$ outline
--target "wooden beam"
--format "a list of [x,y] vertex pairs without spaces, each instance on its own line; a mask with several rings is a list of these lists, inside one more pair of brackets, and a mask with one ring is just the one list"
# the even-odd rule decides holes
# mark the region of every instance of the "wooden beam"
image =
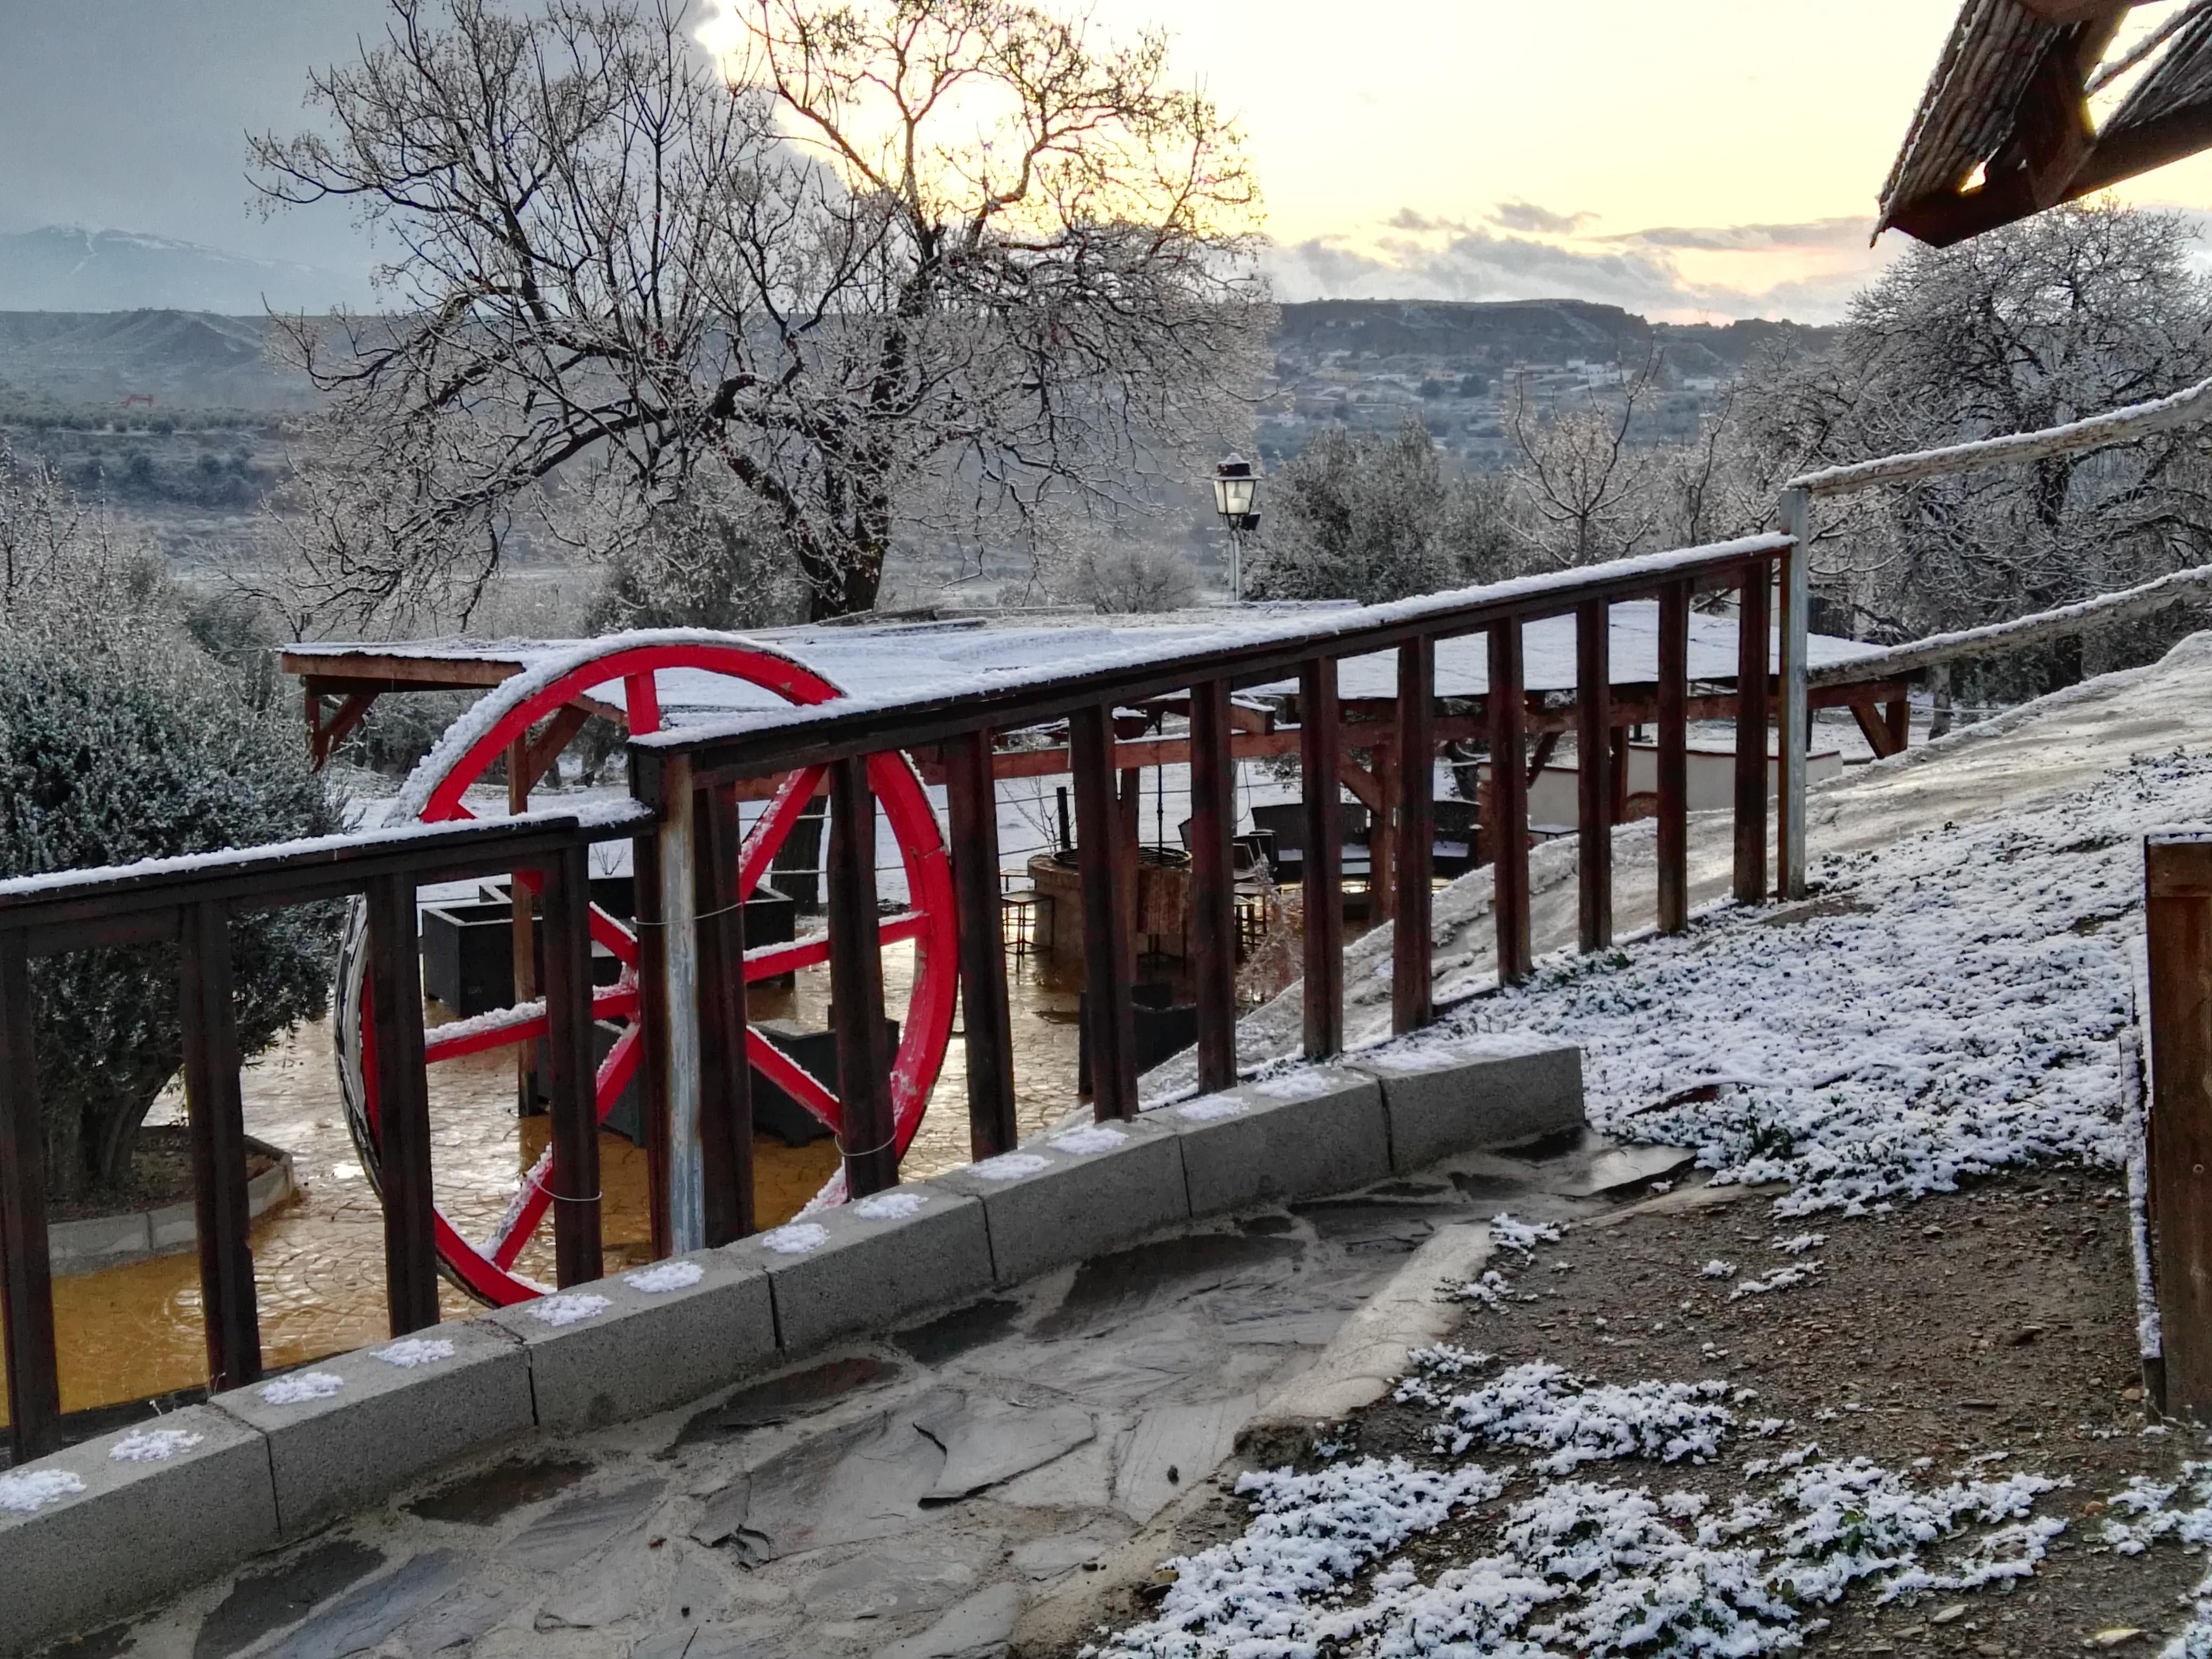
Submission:
[[553,1160],[548,1190],[552,1197],[556,1285],[563,1288],[603,1276],[599,1115],[592,1032],[588,853],[580,845],[547,867],[542,885],[547,1020],[545,1086],[549,1102]]
[[529,739],[522,752],[522,770],[525,796],[542,781],[570,742],[592,716],[594,710],[572,703],[565,706],[543,726],[536,738]]
[[[1431,728],[1434,703],[1434,641],[1419,637],[1399,647],[1396,757],[1396,822],[1386,831],[1394,835],[1395,902],[1392,977],[1394,1033],[1405,1034],[1430,1024],[1433,1018],[1431,872],[1435,819],[1433,799],[1435,744]],[[1375,836],[1379,842],[1387,827],[1378,823]]]
[[1012,1150],[1018,1140],[1013,1052],[1006,970],[997,805],[991,766],[991,733],[981,732],[955,739],[946,746],[947,801],[958,927],[962,1015],[964,1032],[971,1158],[978,1161]]
[[885,1031],[875,852],[877,810],[865,759],[853,756],[833,762],[827,873],[831,985],[838,1063],[842,1147],[848,1197],[857,1199],[889,1188],[899,1179]]
[[396,1337],[439,1323],[431,1139],[423,1048],[422,998],[415,887],[408,876],[379,877],[366,893],[368,930],[368,981],[376,1079],[380,1182],[384,1210],[386,1291],[391,1334]]
[[1672,584],[1660,596],[1658,653],[1660,673],[1656,771],[1657,797],[1656,849],[1657,927],[1662,933],[1679,933],[1686,928],[1688,918],[1686,714],[1687,700],[1687,652],[1691,595],[1686,585]]
[[[1525,978],[1532,966],[1527,825],[1527,788],[1530,777],[1523,772],[1525,701],[1522,692],[1523,642],[1521,623],[1511,621],[1493,624],[1488,632],[1488,678],[1494,692],[1488,701],[1494,921],[1497,943],[1498,977],[1502,985]],[[1546,751],[1540,743],[1538,765]]]
[[704,1243],[716,1249],[755,1231],[754,1120],[744,963],[746,946],[738,876],[744,836],[733,791],[725,786],[699,790],[695,793],[695,869],[698,969],[696,989],[701,1043],[700,1134],[702,1174]]
[[1739,651],[1734,794],[1734,892],[1740,902],[1761,903],[1766,894],[1767,754],[1770,603],[1773,573],[1769,566],[1762,563],[1745,567],[1738,618]]
[[1613,937],[1611,823],[1612,811],[1608,605],[1598,599],[1578,607],[1576,613],[1577,681],[1577,805],[1579,949],[1587,953],[1609,946]]
[[1307,1059],[1319,1060],[1333,1057],[1342,1050],[1344,1029],[1344,978],[1341,895],[1340,726],[1336,708],[1337,665],[1332,659],[1316,657],[1301,668],[1301,781],[1304,848],[1302,862],[1304,1042]]
[[2152,837],[2146,840],[2145,866],[2151,1079],[2147,1170],[2156,1290],[2162,1333],[2166,1409],[2201,1423],[2212,1419],[2212,846],[2192,839]]
[[57,1342],[49,1258],[45,1182],[45,1135],[36,1079],[33,1013],[27,957],[20,933],[0,933],[0,1305],[13,1461],[19,1464],[58,1450],[62,1443]]
[[1231,756],[1229,686],[1216,680],[1192,688],[1190,792],[1192,875],[1191,919],[1194,991],[1197,1013],[1198,1086],[1203,1093],[1215,1093],[1232,1088],[1237,1081],[1235,974],[1237,936],[1231,842],[1236,810],[1234,763]]
[[359,726],[380,693],[372,690],[354,692],[345,696],[338,710],[326,721],[322,715],[323,693],[310,690],[305,695],[310,742],[311,770],[321,771],[337,746]]
[[1115,798],[1109,710],[1103,704],[1076,712],[1070,722],[1078,824],[1079,873],[1081,887],[1094,1113],[1099,1121],[1134,1119],[1138,1110],[1133,1017],[1132,944],[1121,890],[1124,884],[1121,812]]

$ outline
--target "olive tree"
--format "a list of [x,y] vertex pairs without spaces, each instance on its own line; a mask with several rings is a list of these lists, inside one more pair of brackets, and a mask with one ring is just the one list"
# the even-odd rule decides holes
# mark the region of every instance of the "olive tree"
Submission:
[[710,54],[678,0],[558,0],[524,15],[488,0],[391,0],[385,36],[309,82],[320,129],[253,143],[258,185],[272,204],[344,203],[395,252],[383,271],[391,315],[291,325],[289,345],[330,399],[314,433],[322,463],[301,485],[311,574],[334,602],[360,612],[403,601],[434,579],[479,586],[496,569],[519,513],[585,498],[619,503],[615,545],[706,468],[722,471],[763,509],[818,618],[870,609],[898,536],[1134,493],[1147,458],[1221,425],[1261,361],[1270,312],[1248,268],[1259,198],[1236,132],[1206,96],[1171,83],[1161,34],[1119,46],[1019,0],[732,0]]

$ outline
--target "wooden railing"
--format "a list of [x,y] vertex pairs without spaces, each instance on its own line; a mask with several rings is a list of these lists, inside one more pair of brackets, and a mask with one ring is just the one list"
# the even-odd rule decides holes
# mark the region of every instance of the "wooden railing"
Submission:
[[551,1110],[556,1268],[563,1285],[601,1275],[597,1111],[593,1085],[587,847],[650,831],[650,815],[635,807],[589,821],[565,814],[390,830],[211,855],[0,882],[0,1282],[12,1451],[17,1462],[55,1449],[61,1439],[58,1352],[46,1226],[45,1154],[29,975],[31,958],[89,948],[172,944],[178,947],[184,1066],[210,1388],[237,1388],[260,1376],[262,1356],[252,1255],[229,925],[236,915],[350,897],[364,900],[368,928],[367,991],[374,1040],[363,1061],[376,1067],[387,1298],[394,1336],[439,1321],[416,900],[418,885],[511,873],[541,882],[550,1066],[544,1080]]
[[[1337,665],[1342,659],[1395,649],[1398,671],[1395,726],[1376,732],[1401,757],[1433,757],[1435,645],[1444,637],[1486,635],[1497,972],[1510,983],[1531,969],[1522,626],[1566,613],[1577,617],[1579,945],[1604,949],[1614,937],[1611,826],[1616,813],[1607,608],[1615,602],[1656,596],[1660,612],[1657,823],[1658,925],[1679,932],[1688,921],[1686,746],[1689,617],[1697,593],[1734,589],[1740,595],[1734,890],[1746,902],[1768,896],[1768,724],[1782,715],[1781,891],[1802,893],[1806,696],[1804,581],[1792,538],[1778,533],[1225,634],[1215,649],[1140,653],[898,699],[853,698],[641,736],[629,742],[632,793],[660,818],[662,878],[717,916],[722,959],[742,958],[742,916],[729,860],[691,876],[692,824],[732,811],[720,799],[755,781],[806,767],[829,768],[836,825],[827,892],[847,1147],[880,1149],[893,1139],[884,1061],[868,1035],[882,1029],[882,983],[860,968],[876,959],[878,933],[867,757],[889,751],[936,750],[945,769],[959,930],[971,1149],[978,1158],[1004,1150],[1013,1139],[1013,1068],[1002,947],[999,848],[991,760],[994,734],[1065,721],[1075,793],[1094,1109],[1101,1121],[1133,1117],[1139,1108],[1133,1009],[1129,856],[1115,800],[1115,710],[1123,705],[1188,694],[1190,713],[1192,918],[1199,1085],[1217,1091],[1237,1080],[1231,693],[1294,675],[1300,687],[1298,750],[1304,784],[1304,1052],[1322,1060],[1344,1048]],[[749,1144],[750,1107],[737,1010],[672,995],[666,1001],[668,1073],[670,1133],[698,1147]],[[1394,1029],[1409,1032],[1433,1018],[1431,892],[1433,765],[1409,760],[1392,767],[1396,797],[1373,833],[1391,838],[1398,874],[1392,973]],[[845,1165],[849,1194],[861,1196],[897,1179],[889,1158],[852,1154]],[[1771,682],[1768,651],[1779,578],[1783,672]],[[672,956],[689,948],[673,928],[659,942]],[[703,1167],[710,1186],[731,1172]]]

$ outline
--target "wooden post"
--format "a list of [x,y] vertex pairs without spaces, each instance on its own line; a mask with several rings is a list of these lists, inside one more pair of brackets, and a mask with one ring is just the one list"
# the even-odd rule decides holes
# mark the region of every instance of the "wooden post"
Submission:
[[1335,661],[1318,657],[1303,664],[1300,672],[1300,754],[1304,848],[1302,862],[1304,1052],[1310,1060],[1336,1056],[1343,1047],[1343,973],[1340,793],[1341,737]]
[[1532,969],[1527,823],[1528,775],[1523,769],[1525,757],[1522,625],[1516,617],[1492,624],[1488,631],[1487,714],[1493,857],[1493,915],[1497,942],[1498,975],[1500,984],[1515,983]]
[[1140,768],[1126,768],[1119,772],[1118,816],[1118,842],[1122,864],[1122,878],[1119,889],[1123,931],[1130,940],[1133,959],[1138,947],[1139,923],[1142,772]]
[[1192,686],[1189,743],[1191,813],[1193,972],[1197,1012],[1198,1085],[1209,1094],[1232,1088],[1237,1081],[1235,967],[1237,933],[1231,843],[1235,810],[1228,682],[1217,679]]
[[646,1157],[650,1252],[655,1260],[675,1254],[670,1226],[670,1125],[666,953],[661,947],[663,889],[659,838],[655,834],[635,836],[631,842],[639,953],[639,1040],[641,1048],[641,1127]]
[[1688,920],[1686,722],[1687,695],[1687,642],[1692,586],[1685,580],[1664,586],[1659,594],[1656,786],[1657,927],[1663,934],[1686,930]]
[[733,786],[721,785],[696,791],[695,830],[698,948],[698,1014],[701,1043],[701,1136],[703,1243],[711,1249],[731,1243],[754,1231],[753,1123],[745,994],[744,915],[738,886],[742,833]]
[[549,1190],[553,1200],[556,1284],[562,1288],[603,1276],[599,1121],[592,1030],[588,848],[580,842],[545,868],[542,890],[547,1027],[545,1086],[549,1098],[553,1157]]
[[416,897],[411,878],[398,875],[376,878],[366,890],[368,957],[367,972],[374,1036],[380,1186],[384,1208],[388,1310],[392,1334],[398,1336],[439,1322],[431,1150],[423,1043],[422,1001]]
[[876,868],[876,806],[865,757],[849,757],[832,763],[828,886],[831,982],[838,1064],[843,1160],[848,1196],[858,1199],[897,1184],[898,1170],[885,1036]]
[[1807,657],[1810,531],[1809,497],[1802,488],[1783,490],[1780,501],[1783,530],[1794,539],[1780,567],[1781,618],[1779,654],[1780,730],[1778,778],[1779,896],[1794,899],[1806,896],[1808,868],[1806,793],[1809,726]]
[[1095,1117],[1100,1121],[1135,1118],[1138,1109],[1132,988],[1134,975],[1131,934],[1125,918],[1121,814],[1115,798],[1111,708],[1097,706],[1078,710],[1070,719],[1070,761],[1076,792],[1079,878],[1082,890],[1088,1020]]
[[59,1449],[61,1443],[58,1356],[45,1203],[45,1138],[37,1090],[33,1010],[24,938],[19,932],[0,933],[0,1315],[4,1315],[4,1350],[12,1461],[19,1464]]
[[944,750],[959,939],[962,1013],[965,1032],[971,1157],[979,1161],[1012,1150],[1018,1141],[1012,1036],[1006,971],[996,793],[989,732],[975,732],[949,739]]
[[1890,753],[1901,753],[1909,746],[1910,727],[1910,702],[1905,698],[1899,697],[1883,705],[1883,716]]
[[250,1242],[250,1209],[228,916],[221,907],[202,903],[184,907],[179,915],[180,1010],[184,1048],[183,1073],[193,1162],[195,1218],[210,1391],[244,1387],[262,1375],[258,1308]]
[[2146,838],[2146,911],[2152,1071],[2147,1165],[2148,1195],[2168,1411],[2202,1422],[2212,1421],[2212,840],[2183,833]]
[[1579,949],[1587,953],[1609,946],[1613,937],[1610,818],[1612,800],[1610,731],[1609,606],[1603,601],[1591,601],[1577,607],[1577,715],[1579,928]]
[[1396,839],[1395,832],[1400,799],[1399,768],[1394,732],[1374,738],[1373,763],[1377,799],[1370,807],[1369,853],[1369,916],[1371,924],[1379,925],[1385,921],[1395,921],[1397,896]]
[[664,762],[658,836],[659,930],[651,941],[659,957],[663,999],[668,1237],[673,1254],[701,1249],[706,1243],[704,1206],[705,1173],[701,1145],[702,1074],[698,995],[695,811],[690,757],[673,754]]
[[[532,891],[520,878],[511,878],[511,956],[514,1003],[519,1004],[533,1000],[538,994]],[[506,758],[509,813],[526,813],[532,782],[529,736],[526,730],[509,743]],[[536,1045],[524,1042],[515,1046],[517,1116],[534,1115],[539,1109],[540,1085],[535,1073]]]
[[1734,804],[1735,895],[1741,902],[1759,903],[1766,896],[1766,842],[1769,602],[1771,573],[1765,562],[1754,561],[1746,566],[1741,592]]
[[1431,908],[1431,876],[1434,836],[1434,641],[1420,636],[1398,647],[1396,811],[1395,858],[1396,885],[1393,966],[1393,1027],[1401,1034],[1427,1025],[1433,1018]]

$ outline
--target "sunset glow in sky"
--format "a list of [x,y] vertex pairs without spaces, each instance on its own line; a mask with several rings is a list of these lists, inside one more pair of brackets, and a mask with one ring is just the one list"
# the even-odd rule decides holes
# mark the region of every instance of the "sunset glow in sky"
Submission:
[[[1765,314],[1823,321],[1902,241],[1866,246],[1876,195],[1957,7],[1950,0],[1589,0],[1540,6],[1454,0],[1088,0],[1095,26],[1115,37],[1154,22],[1170,29],[1178,75],[1199,81],[1243,120],[1268,204],[1272,271],[1283,297],[1580,298],[1675,319]],[[386,27],[385,0],[0,0],[0,232],[70,223],[137,231],[358,274],[371,258],[338,209],[257,218],[244,181],[246,131],[296,129],[308,66],[345,58]],[[2212,213],[2212,159],[2201,157],[2138,180],[2128,197]],[[2154,27],[2181,0],[2136,8],[2131,30]],[[702,21],[720,0],[694,0]]]

